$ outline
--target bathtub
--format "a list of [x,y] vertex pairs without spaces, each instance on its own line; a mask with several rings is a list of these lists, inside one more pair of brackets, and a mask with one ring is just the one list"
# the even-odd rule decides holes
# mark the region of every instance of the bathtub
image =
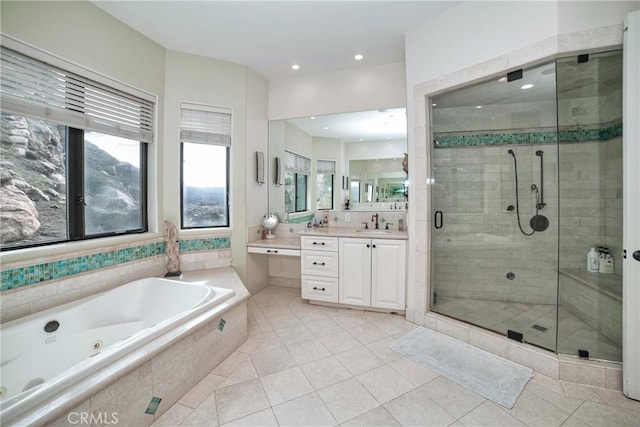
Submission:
[[3,324],[0,329],[1,355],[0,375],[2,399],[0,403],[0,418],[4,421],[25,413],[106,366],[111,364],[153,340],[219,305],[236,294],[234,290],[208,286],[205,281],[192,283],[156,278],[147,278],[128,283],[101,294],[86,298]]

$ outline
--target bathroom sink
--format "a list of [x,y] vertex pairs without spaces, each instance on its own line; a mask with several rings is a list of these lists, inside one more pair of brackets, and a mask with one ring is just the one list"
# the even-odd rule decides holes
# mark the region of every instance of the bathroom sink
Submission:
[[391,230],[385,230],[367,229],[359,229],[355,232],[370,235],[385,235],[391,233]]

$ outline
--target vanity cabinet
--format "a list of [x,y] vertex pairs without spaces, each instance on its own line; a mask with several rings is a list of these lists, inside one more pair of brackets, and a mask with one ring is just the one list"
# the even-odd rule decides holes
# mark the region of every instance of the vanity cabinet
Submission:
[[302,298],[305,299],[338,303],[338,267],[339,263],[338,248],[338,238],[330,237],[302,236],[301,241],[301,248]]
[[339,238],[339,280],[338,303],[388,309],[405,310],[406,252],[406,240],[350,238]]

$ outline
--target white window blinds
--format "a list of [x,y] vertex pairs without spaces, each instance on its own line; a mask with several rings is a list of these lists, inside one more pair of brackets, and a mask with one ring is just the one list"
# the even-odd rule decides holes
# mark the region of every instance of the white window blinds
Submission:
[[317,163],[317,173],[320,174],[335,174],[335,161],[322,160],[318,160]]
[[216,145],[230,146],[231,142],[232,120],[231,109],[192,104],[181,103],[180,136],[182,142]]
[[32,58],[3,46],[0,64],[2,107],[3,112],[54,121],[68,126],[105,133],[149,143],[153,141],[154,102],[123,91],[53,65]]
[[311,161],[310,159],[288,151],[285,151],[285,169],[290,172],[298,173],[299,174],[310,175],[311,171]]

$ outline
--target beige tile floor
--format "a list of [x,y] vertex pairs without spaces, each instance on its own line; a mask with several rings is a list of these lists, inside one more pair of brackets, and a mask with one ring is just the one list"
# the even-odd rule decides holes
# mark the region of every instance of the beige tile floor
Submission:
[[155,422],[154,426],[489,426],[582,426],[602,427],[640,426],[640,402],[628,399],[620,392],[560,382],[537,373],[528,383],[512,410],[502,407],[399,355],[387,348],[387,344],[415,327],[401,316],[310,305],[301,299],[299,289],[270,286],[249,300],[249,339],[210,374],[186,394]]
[[[523,333],[527,342],[555,351],[556,343],[556,306],[544,304],[529,304],[459,298],[439,298],[434,311],[496,331],[506,334],[508,329]],[[620,346],[560,306],[557,315],[559,340],[558,349],[560,354],[578,355],[578,349],[589,350],[590,358],[618,362],[622,360],[622,350]],[[547,328],[547,331],[540,331],[531,327],[537,325]]]

